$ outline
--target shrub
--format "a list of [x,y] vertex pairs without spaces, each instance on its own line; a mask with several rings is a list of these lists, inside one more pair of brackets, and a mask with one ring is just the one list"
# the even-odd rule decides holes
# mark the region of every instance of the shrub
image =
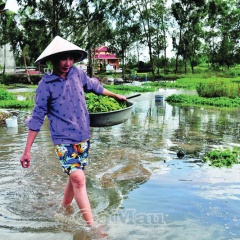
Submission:
[[234,98],[238,96],[238,89],[237,84],[235,84],[229,81],[214,81],[210,82],[202,82],[200,83],[196,86],[196,90],[199,96],[202,97],[210,98],[221,97],[225,97]]
[[42,77],[42,75],[30,75],[31,83],[27,80],[27,78],[25,74],[6,74],[1,76],[0,77],[0,83],[7,85],[12,84],[38,84]]
[[16,99],[15,96],[4,89],[0,89],[0,98],[1,102],[3,100],[15,100]]
[[0,101],[0,108],[12,108],[16,109],[27,108],[32,108],[34,105],[34,101],[28,100],[23,101],[15,100],[3,100],[5,101]]

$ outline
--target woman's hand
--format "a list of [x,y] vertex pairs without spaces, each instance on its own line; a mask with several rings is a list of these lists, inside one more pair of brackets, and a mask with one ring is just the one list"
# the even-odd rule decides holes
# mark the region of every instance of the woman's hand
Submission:
[[29,168],[30,166],[30,153],[24,153],[21,159],[20,160],[21,164],[23,168]]
[[117,100],[126,101],[127,100],[125,96],[123,95],[116,94],[114,98]]
[[127,100],[125,96],[114,93],[104,88],[102,95],[110,97],[117,99],[115,100],[126,101]]

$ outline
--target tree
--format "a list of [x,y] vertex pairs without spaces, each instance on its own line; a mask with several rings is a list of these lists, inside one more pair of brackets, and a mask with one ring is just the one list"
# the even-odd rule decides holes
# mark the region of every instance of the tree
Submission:
[[110,39],[111,47],[116,50],[115,51],[117,54],[121,59],[123,69],[122,72],[122,78],[124,78],[125,72],[125,65],[126,53],[129,52],[133,44],[136,40],[138,35],[139,35],[139,26],[134,17],[134,12],[135,14],[134,7],[128,2],[130,1],[121,0],[123,1],[114,1],[112,6],[111,13],[111,18],[114,22],[112,39]]
[[[97,46],[108,44],[115,49],[123,64],[123,78],[124,76],[124,66],[128,55],[135,46],[139,62],[139,46],[147,46],[153,75],[155,66],[159,69],[163,64],[165,70],[167,61],[166,55],[168,27],[171,22],[170,13],[175,21],[174,30],[172,34],[173,47],[176,52],[175,71],[177,73],[179,63],[183,62],[186,71],[187,64],[191,64],[192,72],[199,61],[203,43],[209,61],[213,67],[225,66],[229,67],[239,61],[240,48],[240,5],[239,1],[233,0],[226,1],[218,0],[173,0],[169,14],[163,0],[138,0],[134,1],[126,0],[117,1],[97,0],[40,0],[17,0],[20,7],[18,15],[9,16],[1,13],[2,24],[0,28],[0,45],[10,41],[19,64],[24,64],[27,71],[27,65],[32,65],[39,55],[54,37],[58,35],[80,46],[88,51],[88,63],[89,75],[92,76],[93,72],[94,59],[92,59],[92,53]],[[161,59],[163,52],[165,60]],[[3,27],[5,23],[7,27]]]
[[218,53],[219,59],[218,64],[223,67],[225,66],[229,68],[235,64],[237,59],[236,60],[235,55],[236,53],[239,48],[239,39],[240,35],[239,30],[239,23],[240,11],[236,4],[235,6],[235,1],[233,1],[231,5],[229,1],[228,3],[228,10],[225,18],[221,19],[222,24],[221,25],[220,31],[221,35],[221,41],[218,49]]
[[[25,68],[28,80],[31,81],[27,69],[27,65],[32,65],[37,58],[49,43],[55,35],[60,35],[64,36],[64,31],[62,31],[61,24],[62,19],[67,19],[67,17],[71,8],[72,0],[65,1],[55,0],[49,1],[45,0],[41,1],[31,0],[17,0],[20,7],[16,25],[12,25],[9,31],[11,31],[11,43],[13,47],[15,55],[23,57],[23,64]],[[18,58],[19,60],[18,64],[22,64],[20,58]]]
[[80,46],[84,46],[88,53],[88,73],[91,77],[93,74],[93,68],[94,62],[93,64],[92,54],[94,50],[98,44],[102,44],[107,39],[111,32],[108,22],[106,20],[106,10],[109,6],[109,1],[101,1],[83,0],[81,1],[77,1],[76,8],[71,17],[72,25],[73,26],[69,27],[70,31],[70,35],[73,40],[76,44]]
[[[160,74],[160,70],[161,64],[158,63],[163,63],[164,69],[164,73],[166,73],[166,67],[167,59],[166,55],[167,45],[167,31],[169,24],[168,25],[169,17],[167,14],[167,11],[162,0],[159,0],[154,3],[152,7],[153,27],[155,30],[153,37],[153,44],[152,44],[154,60],[154,66],[156,66],[158,75]],[[164,52],[164,61],[159,61],[160,59],[160,55],[163,50]]]
[[215,69],[222,67],[227,66],[228,68],[234,64],[236,60],[235,56],[239,48],[239,25],[240,27],[239,20],[240,14],[239,7],[239,3],[233,0],[227,1],[222,1],[219,0],[215,1],[210,1],[208,4],[208,18],[206,24],[208,28],[205,32],[205,40],[207,44],[208,48],[207,48],[210,62],[212,67]]
[[142,43],[146,43],[148,47],[149,56],[150,60],[150,64],[152,69],[152,74],[154,74],[154,70],[153,65],[154,65],[153,60],[153,42],[152,44],[154,34],[154,30],[152,14],[152,6],[155,2],[156,1],[144,0],[136,0],[134,3],[135,6],[138,14],[139,16],[139,21],[141,28],[141,32],[142,32],[141,36],[142,40],[141,41]]
[[197,54],[200,49],[201,44],[200,43],[201,34],[202,30],[202,25],[201,20],[205,18],[206,12],[205,10],[206,8],[205,0],[180,0],[177,2],[173,2],[171,7],[173,16],[178,26],[178,30],[174,31],[172,36],[174,49],[176,49],[176,55],[175,74],[178,70],[178,62],[180,55],[184,63],[185,69],[186,74],[186,70],[187,62],[190,61],[192,69],[192,72],[194,72],[194,67],[197,60]]
[[68,0],[64,1],[60,0],[44,0],[40,1],[34,0],[18,0],[20,8],[20,22],[23,28],[22,35],[22,39],[28,51],[27,54],[30,58],[30,63],[33,63],[53,38],[58,35],[64,38],[66,37],[64,26],[64,22],[67,21],[71,11],[73,0]]

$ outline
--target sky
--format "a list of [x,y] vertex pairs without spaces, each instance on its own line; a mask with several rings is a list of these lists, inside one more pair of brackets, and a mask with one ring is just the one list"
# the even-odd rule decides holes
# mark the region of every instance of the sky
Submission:
[[[149,50],[147,46],[142,50],[140,51],[141,55],[140,54],[140,58],[139,60],[141,61],[145,61],[143,62],[149,61]],[[168,46],[166,52],[167,58],[170,58],[174,56],[174,52],[172,52],[172,41],[170,36],[167,37],[168,44],[167,42]],[[164,55],[163,51],[161,55],[163,56]]]
[[7,0],[6,2],[5,9],[11,10],[12,11],[16,13],[17,13],[17,12],[19,8],[16,0]]

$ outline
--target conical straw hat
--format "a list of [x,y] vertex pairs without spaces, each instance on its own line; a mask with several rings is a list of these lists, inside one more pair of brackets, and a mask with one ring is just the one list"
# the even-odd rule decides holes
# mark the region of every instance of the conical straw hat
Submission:
[[74,53],[74,54],[76,57],[77,58],[76,61],[81,61],[87,57],[87,52],[83,50],[74,44],[58,36],[56,36],[52,41],[46,48],[38,58],[35,62],[35,65],[41,64],[45,64],[48,59],[50,59],[50,56],[61,53],[69,52]]

